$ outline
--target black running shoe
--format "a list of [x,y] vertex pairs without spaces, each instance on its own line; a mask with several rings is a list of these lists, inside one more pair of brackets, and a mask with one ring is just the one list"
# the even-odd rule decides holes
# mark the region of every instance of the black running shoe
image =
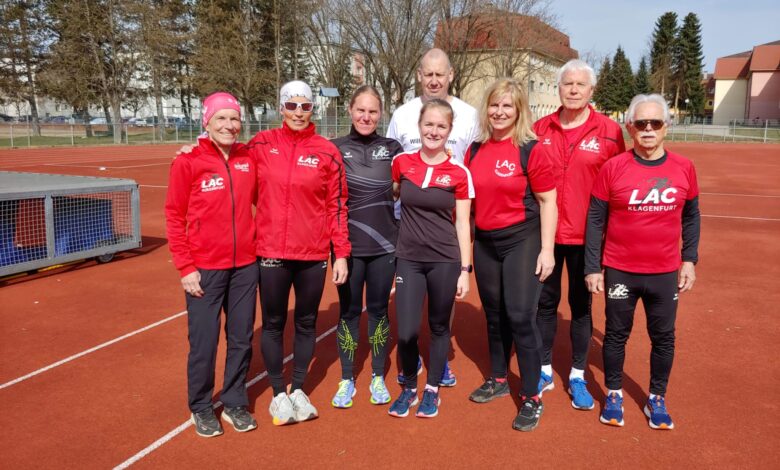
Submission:
[[211,406],[208,409],[192,414],[191,420],[195,426],[195,430],[197,434],[203,437],[214,437],[223,434],[223,430],[219,421],[216,417]]
[[507,380],[500,382],[491,377],[486,380],[480,387],[472,392],[469,397],[470,400],[477,403],[486,403],[491,401],[496,398],[508,396],[510,392]]
[[513,429],[526,432],[531,431],[538,426],[543,410],[543,405],[541,399],[537,398],[531,398],[523,397],[520,410],[513,422]]
[[257,422],[247,410],[245,406],[231,407],[225,407],[222,413],[222,418],[233,426],[236,431],[241,432],[246,432],[257,428]]

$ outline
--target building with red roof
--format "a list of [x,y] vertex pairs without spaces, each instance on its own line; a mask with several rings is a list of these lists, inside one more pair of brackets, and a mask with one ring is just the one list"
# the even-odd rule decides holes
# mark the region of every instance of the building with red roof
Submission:
[[754,47],[751,51],[747,51],[717,59],[714,76],[715,80],[715,88],[713,124],[727,124],[733,120],[751,120],[780,119],[780,40]]

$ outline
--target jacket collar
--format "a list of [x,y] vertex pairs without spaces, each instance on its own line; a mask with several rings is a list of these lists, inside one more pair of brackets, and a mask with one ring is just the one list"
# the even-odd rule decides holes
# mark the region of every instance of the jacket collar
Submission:
[[364,144],[368,144],[373,142],[377,139],[378,135],[375,131],[368,135],[361,134],[355,129],[353,124],[351,128],[349,135],[350,139],[356,141],[360,142]]
[[[598,112],[592,107],[589,103],[587,106],[590,111],[587,119],[583,124],[583,126],[592,127],[596,118],[595,114]],[[564,109],[561,105],[556,112],[550,117],[555,126],[559,128],[559,129],[563,129],[560,120],[560,115]]]
[[[211,140],[207,135],[202,135],[198,137],[198,147],[203,149],[204,154],[217,158],[221,160],[225,160],[225,159],[221,150],[216,143]],[[237,141],[232,145],[228,155],[228,160],[234,155],[238,145],[239,145]]]
[[314,135],[316,128],[314,123],[310,123],[308,127],[299,131],[292,130],[283,120],[282,125],[282,131],[285,137],[291,141],[298,142],[306,139]]

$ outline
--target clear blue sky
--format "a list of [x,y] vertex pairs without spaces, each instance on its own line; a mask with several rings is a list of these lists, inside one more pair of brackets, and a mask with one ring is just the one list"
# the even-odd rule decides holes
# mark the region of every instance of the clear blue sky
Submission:
[[696,13],[701,23],[705,72],[714,72],[716,58],[749,50],[754,46],[780,40],[780,0],[705,0],[701,1],[683,0],[551,0],[551,9],[556,14],[559,28],[570,37],[571,45],[582,55],[592,52],[601,56],[613,56],[618,45],[622,46],[635,70],[642,55],[649,55],[649,43],[657,18],[667,11],[678,13],[678,22],[681,26],[683,18],[690,12]]

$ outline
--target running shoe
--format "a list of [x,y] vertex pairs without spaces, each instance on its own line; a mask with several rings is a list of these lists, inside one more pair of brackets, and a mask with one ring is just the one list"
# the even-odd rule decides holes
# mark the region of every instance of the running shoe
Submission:
[[195,430],[198,435],[204,437],[214,437],[223,434],[223,430],[219,421],[216,417],[211,406],[208,409],[192,414],[191,420],[195,427]]
[[608,395],[606,399],[605,405],[600,415],[600,422],[609,425],[621,427],[624,426],[623,416],[624,412],[623,406],[623,398],[617,393],[613,392]]
[[294,408],[289,396],[284,392],[277,395],[273,398],[269,407],[269,412],[273,419],[273,424],[279,426],[297,422],[296,421]]
[[554,389],[554,385],[552,376],[546,374],[542,371],[540,374],[540,378],[538,387],[538,391],[540,398],[545,391],[552,390]]
[[371,394],[370,401],[373,404],[381,405],[382,404],[386,404],[390,402],[391,398],[390,394],[385,385],[384,378],[380,375],[372,374],[372,379],[369,388]]
[[338,389],[331,403],[334,408],[350,408],[354,404],[352,399],[356,393],[354,379],[348,379],[346,380],[341,380],[338,385]]
[[[422,373],[423,369],[423,365],[421,356],[418,356],[417,373],[418,376]],[[397,382],[398,384],[403,386],[405,381],[405,380],[404,376],[402,371],[398,376],[397,378]]]
[[318,413],[316,408],[311,403],[308,396],[300,389],[297,389],[291,393],[289,397],[292,404],[295,415],[296,422],[301,422],[318,418]]
[[391,416],[400,417],[404,417],[408,416],[410,408],[418,404],[418,398],[415,390],[404,388],[400,396],[393,402],[388,411]]
[[445,363],[443,373],[439,383],[439,386],[449,387],[453,387],[457,384],[457,380],[455,375],[450,368],[448,359]]
[[431,390],[433,389],[426,388],[423,393],[421,402],[416,413],[416,417],[421,418],[432,418],[438,416],[438,407],[441,402],[438,392]]
[[246,432],[257,428],[257,422],[247,410],[246,406],[230,407],[225,406],[221,415],[224,420],[232,425],[237,432]]
[[644,412],[648,419],[649,426],[654,429],[665,430],[670,430],[674,429],[674,424],[666,408],[664,397],[657,395],[654,399],[649,399],[644,408]]
[[521,397],[522,401],[520,410],[513,422],[512,429],[525,432],[529,432],[533,430],[538,426],[543,410],[543,404],[539,396],[535,397]]
[[491,377],[490,377],[477,389],[472,392],[469,397],[470,400],[477,403],[486,403],[491,401],[496,398],[508,396],[510,392],[507,379],[500,382]]
[[571,394],[572,398],[571,404],[575,409],[584,410],[590,410],[594,408],[594,401],[586,386],[587,382],[584,380],[579,378],[570,379],[569,393]]

